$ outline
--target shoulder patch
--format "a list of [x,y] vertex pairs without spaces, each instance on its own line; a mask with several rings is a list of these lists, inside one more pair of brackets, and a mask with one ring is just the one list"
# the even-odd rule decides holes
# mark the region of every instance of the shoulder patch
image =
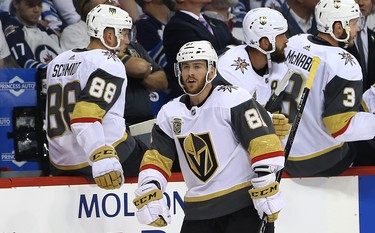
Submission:
[[246,63],[246,59],[243,59],[239,57],[238,56],[237,60],[234,60],[235,63],[231,64],[231,66],[235,67],[235,71],[238,70],[240,70],[244,75],[244,70],[247,70],[247,67],[250,65],[247,61]]
[[233,90],[237,90],[238,88],[238,87],[230,85],[224,85],[220,86],[217,90],[217,91],[221,91],[223,92],[227,91],[231,93]]
[[103,53],[102,51],[103,55],[107,57],[107,61],[109,59],[113,59],[115,61],[119,61],[118,57],[117,56],[117,55],[110,51],[103,51]]
[[353,56],[350,53],[343,51],[338,54],[341,56],[341,60],[344,60],[345,65],[348,65],[346,64],[350,63],[351,66],[352,64],[352,66],[356,64],[356,63]]

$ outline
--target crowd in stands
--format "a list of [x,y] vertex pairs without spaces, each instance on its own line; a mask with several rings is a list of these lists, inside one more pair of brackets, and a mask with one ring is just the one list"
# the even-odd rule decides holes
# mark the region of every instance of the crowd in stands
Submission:
[[[228,76],[225,72],[232,67],[239,69],[244,77],[250,70],[260,79],[265,79],[267,86],[270,73],[271,55],[275,50],[267,50],[264,44],[266,52],[262,53],[263,45],[255,44],[254,39],[260,41],[263,37],[251,37],[241,30],[248,11],[263,7],[271,8],[281,12],[280,16],[286,19],[285,31],[276,34],[271,43],[285,47],[289,38],[302,33],[317,35],[318,31],[316,18],[314,13],[318,0],[173,0],[7,0],[2,0],[0,6],[0,68],[28,68],[45,69],[54,58],[65,51],[78,48],[83,49],[89,45],[90,37],[87,33],[86,16],[97,4],[111,4],[119,7],[128,12],[133,21],[133,26],[129,34],[129,45],[118,54],[125,67],[128,81],[126,92],[126,105],[124,115],[128,126],[155,118],[161,107],[170,100],[184,94],[177,77],[175,64],[178,51],[186,42],[205,40],[210,42],[219,57],[217,84],[231,84],[242,85],[238,82],[225,80]],[[356,0],[362,12],[365,26],[359,33],[353,47],[346,48],[360,63],[363,76],[363,92],[372,91],[375,80],[375,0]],[[366,154],[363,160],[359,159],[355,165],[375,165],[375,140],[365,140],[355,146],[358,151],[357,155]],[[264,105],[269,98],[261,99],[260,90],[256,88],[249,92],[256,97],[258,92],[258,102]],[[238,54],[239,48],[250,55],[246,60],[241,60]],[[284,67],[271,75],[286,73],[288,68]],[[263,62],[257,68],[255,64],[250,63],[251,59]],[[273,70],[277,70],[280,62],[273,61]],[[234,75],[234,79],[241,76]],[[284,53],[282,48],[279,52]],[[252,66],[254,70],[247,67]],[[256,56],[261,57],[260,61]]]

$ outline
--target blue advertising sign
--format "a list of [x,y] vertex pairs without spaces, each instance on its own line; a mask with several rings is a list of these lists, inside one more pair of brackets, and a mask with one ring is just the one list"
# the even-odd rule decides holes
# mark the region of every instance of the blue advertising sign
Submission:
[[27,162],[25,161],[19,162],[15,160],[14,145],[13,139],[7,137],[9,133],[13,132],[13,125],[12,118],[13,108],[19,106],[36,106],[37,102],[36,91],[36,69],[0,69],[0,143],[1,141],[0,148],[1,155],[0,162],[0,169],[8,171],[33,170],[39,170],[40,166],[39,162]]

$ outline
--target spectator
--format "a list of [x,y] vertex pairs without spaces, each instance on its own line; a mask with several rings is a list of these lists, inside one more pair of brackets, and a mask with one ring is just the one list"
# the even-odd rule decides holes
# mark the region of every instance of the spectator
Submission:
[[360,8],[363,15],[364,15],[365,25],[364,29],[360,31],[357,35],[355,42],[355,46],[350,47],[347,49],[360,63],[362,69],[363,79],[363,90],[364,92],[371,87],[371,85],[375,83],[375,32],[368,27],[367,21],[368,17],[371,13],[373,6],[373,0],[356,0]]
[[3,41],[0,48],[0,68],[15,68],[19,67],[17,63],[14,60],[10,53],[8,45],[7,45],[5,37],[3,32],[2,27],[1,20],[0,22],[0,41]]
[[[355,58],[341,47],[354,46],[354,39],[361,27],[360,22],[360,10],[358,4],[353,0],[343,0],[339,1],[327,0],[320,0],[315,9],[318,33],[316,36],[305,34],[296,35],[290,38],[285,50],[287,64],[300,76],[295,76],[293,82],[289,82],[287,89],[291,91],[284,95],[282,112],[288,114],[296,111],[298,101],[302,93],[302,88],[306,81],[312,62],[313,57],[320,57],[320,63],[315,75],[315,79],[310,91],[304,110],[285,169],[291,176],[331,176],[340,174],[352,164],[356,156],[355,148],[347,142],[372,139],[375,135],[375,115],[359,111],[362,94],[362,79],[361,68]],[[288,119],[294,119],[295,115],[290,114]]]
[[131,42],[127,48],[123,59],[128,77],[128,83],[126,97],[125,117],[127,124],[131,125],[155,118],[152,109],[152,99],[154,96],[154,91],[163,91],[167,89],[168,85],[166,74],[158,64],[150,57],[145,49],[137,42]]
[[236,1],[222,0],[212,0],[211,2],[206,4],[203,9],[203,14],[211,18],[219,19],[220,20],[225,22],[230,30],[231,32],[232,30],[234,25],[235,19],[236,21],[235,15],[231,13],[231,8],[235,6],[238,2],[238,0]]
[[[122,9],[126,10],[129,14],[131,18],[135,21],[139,19],[140,13],[137,4],[135,0],[117,0],[117,1]],[[116,0],[113,0],[113,2],[116,2]],[[111,2],[111,1],[112,0],[108,1]]]
[[288,22],[288,26],[287,37],[289,38],[294,35],[302,33],[306,33],[315,34],[317,33],[316,26],[316,22],[314,18],[314,13],[315,7],[319,0],[286,0],[281,6],[280,10]]
[[4,12],[1,17],[6,38],[6,40],[14,58],[20,67],[27,68],[45,68],[50,61],[59,54],[62,50],[59,44],[59,39],[57,34],[52,30],[42,25],[39,21],[42,11],[42,0],[13,0],[11,8],[15,13],[15,16],[11,16]]
[[[76,10],[73,3],[73,0],[61,1],[55,1],[54,2],[60,14],[63,18],[67,25],[62,32],[60,36],[60,42],[61,46],[64,51],[77,48],[86,48],[89,43],[89,37],[87,34],[87,27],[85,22],[81,18],[81,17]],[[86,16],[88,12],[87,10]]]
[[213,86],[212,81],[216,75],[217,54],[209,41],[192,41],[182,46],[177,55],[177,71],[180,85],[185,94],[165,104],[157,116],[157,122],[152,131],[152,148],[146,152],[142,161],[141,171],[138,178],[138,188],[135,192],[136,197],[133,202],[137,208],[136,215],[140,223],[155,226],[166,226],[171,220],[168,207],[162,194],[166,189],[167,182],[171,174],[172,161],[178,158],[185,181],[188,189],[184,198],[184,211],[185,215],[180,233],[208,232],[212,233],[235,232],[257,232],[264,211],[268,216],[267,233],[274,233],[273,224],[284,205],[282,196],[278,189],[278,184],[275,180],[275,172],[284,167],[284,158],[281,143],[275,134],[269,115],[251,96],[245,89],[228,86]]
[[218,19],[225,22],[232,33],[238,40],[244,41],[242,30],[242,22],[244,17],[247,12],[243,3],[237,0],[212,0],[211,3],[206,4],[202,13],[208,17]]
[[211,42],[217,53],[220,55],[225,51],[227,46],[232,45],[238,45],[242,43],[232,35],[226,24],[220,20],[210,18],[206,16],[202,16],[201,11],[203,7],[207,2],[206,0],[176,0],[176,7],[177,10],[174,16],[170,19],[165,28],[163,41],[167,60],[167,64],[165,68],[169,82],[170,96],[172,98],[179,96],[182,92],[174,73],[174,64],[176,60],[176,54],[181,46],[190,41],[206,40]]
[[368,27],[372,30],[375,31],[375,0],[373,0],[373,8],[371,13],[367,18]]
[[143,15],[141,15],[140,19],[135,22],[136,30],[136,37],[138,42],[147,50],[150,55],[160,66],[164,68],[166,64],[165,52],[163,42],[163,32],[166,24],[169,20],[172,14],[171,8],[172,10],[174,7],[174,2],[171,0],[137,0],[137,2],[143,10]]
[[59,55],[48,65],[47,74],[47,92],[46,125],[51,165],[51,174],[56,175],[81,175],[86,177],[90,180],[94,179],[100,188],[109,189],[119,188],[124,182],[123,170],[126,175],[133,176],[138,174],[138,167],[144,151],[127,132],[124,118],[125,96],[127,81],[124,65],[114,52],[124,50],[129,41],[128,37],[132,24],[132,20],[126,11],[114,6],[100,4],[90,11],[87,17],[87,26],[90,37],[90,43],[86,49],[69,50]]
[[[136,34],[137,40],[147,51],[153,60],[157,62],[163,69],[166,65],[166,60],[163,41],[163,32],[166,24],[173,13],[174,6],[174,2],[171,0],[137,0],[137,2],[141,7],[144,13],[140,17],[135,23],[136,29]],[[152,107],[153,115],[155,116],[162,106],[170,99],[166,90],[164,91],[155,91],[149,94],[152,99]]]
[[280,12],[281,7],[284,3],[287,0],[262,0],[261,7],[267,7],[272,9],[279,10]]

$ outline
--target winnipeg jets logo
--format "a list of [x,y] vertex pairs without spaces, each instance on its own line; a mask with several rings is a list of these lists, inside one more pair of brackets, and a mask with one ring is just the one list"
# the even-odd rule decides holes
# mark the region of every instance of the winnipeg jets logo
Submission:
[[241,74],[244,74],[244,70],[247,70],[247,68],[249,65],[250,64],[246,62],[246,59],[241,59],[239,56],[236,61],[235,59],[234,62],[236,63],[232,64],[231,65],[231,66],[235,66],[235,71],[239,69],[241,69],[239,70],[243,73]]
[[345,61],[345,65],[349,63],[353,66],[353,64],[356,64],[354,60],[352,55],[351,54],[346,52],[343,52],[338,54],[341,55],[341,59],[344,59]]
[[223,92],[227,91],[232,92],[233,89],[237,90],[238,88],[238,87],[230,85],[223,85],[219,87],[218,90],[219,91],[223,91]]

